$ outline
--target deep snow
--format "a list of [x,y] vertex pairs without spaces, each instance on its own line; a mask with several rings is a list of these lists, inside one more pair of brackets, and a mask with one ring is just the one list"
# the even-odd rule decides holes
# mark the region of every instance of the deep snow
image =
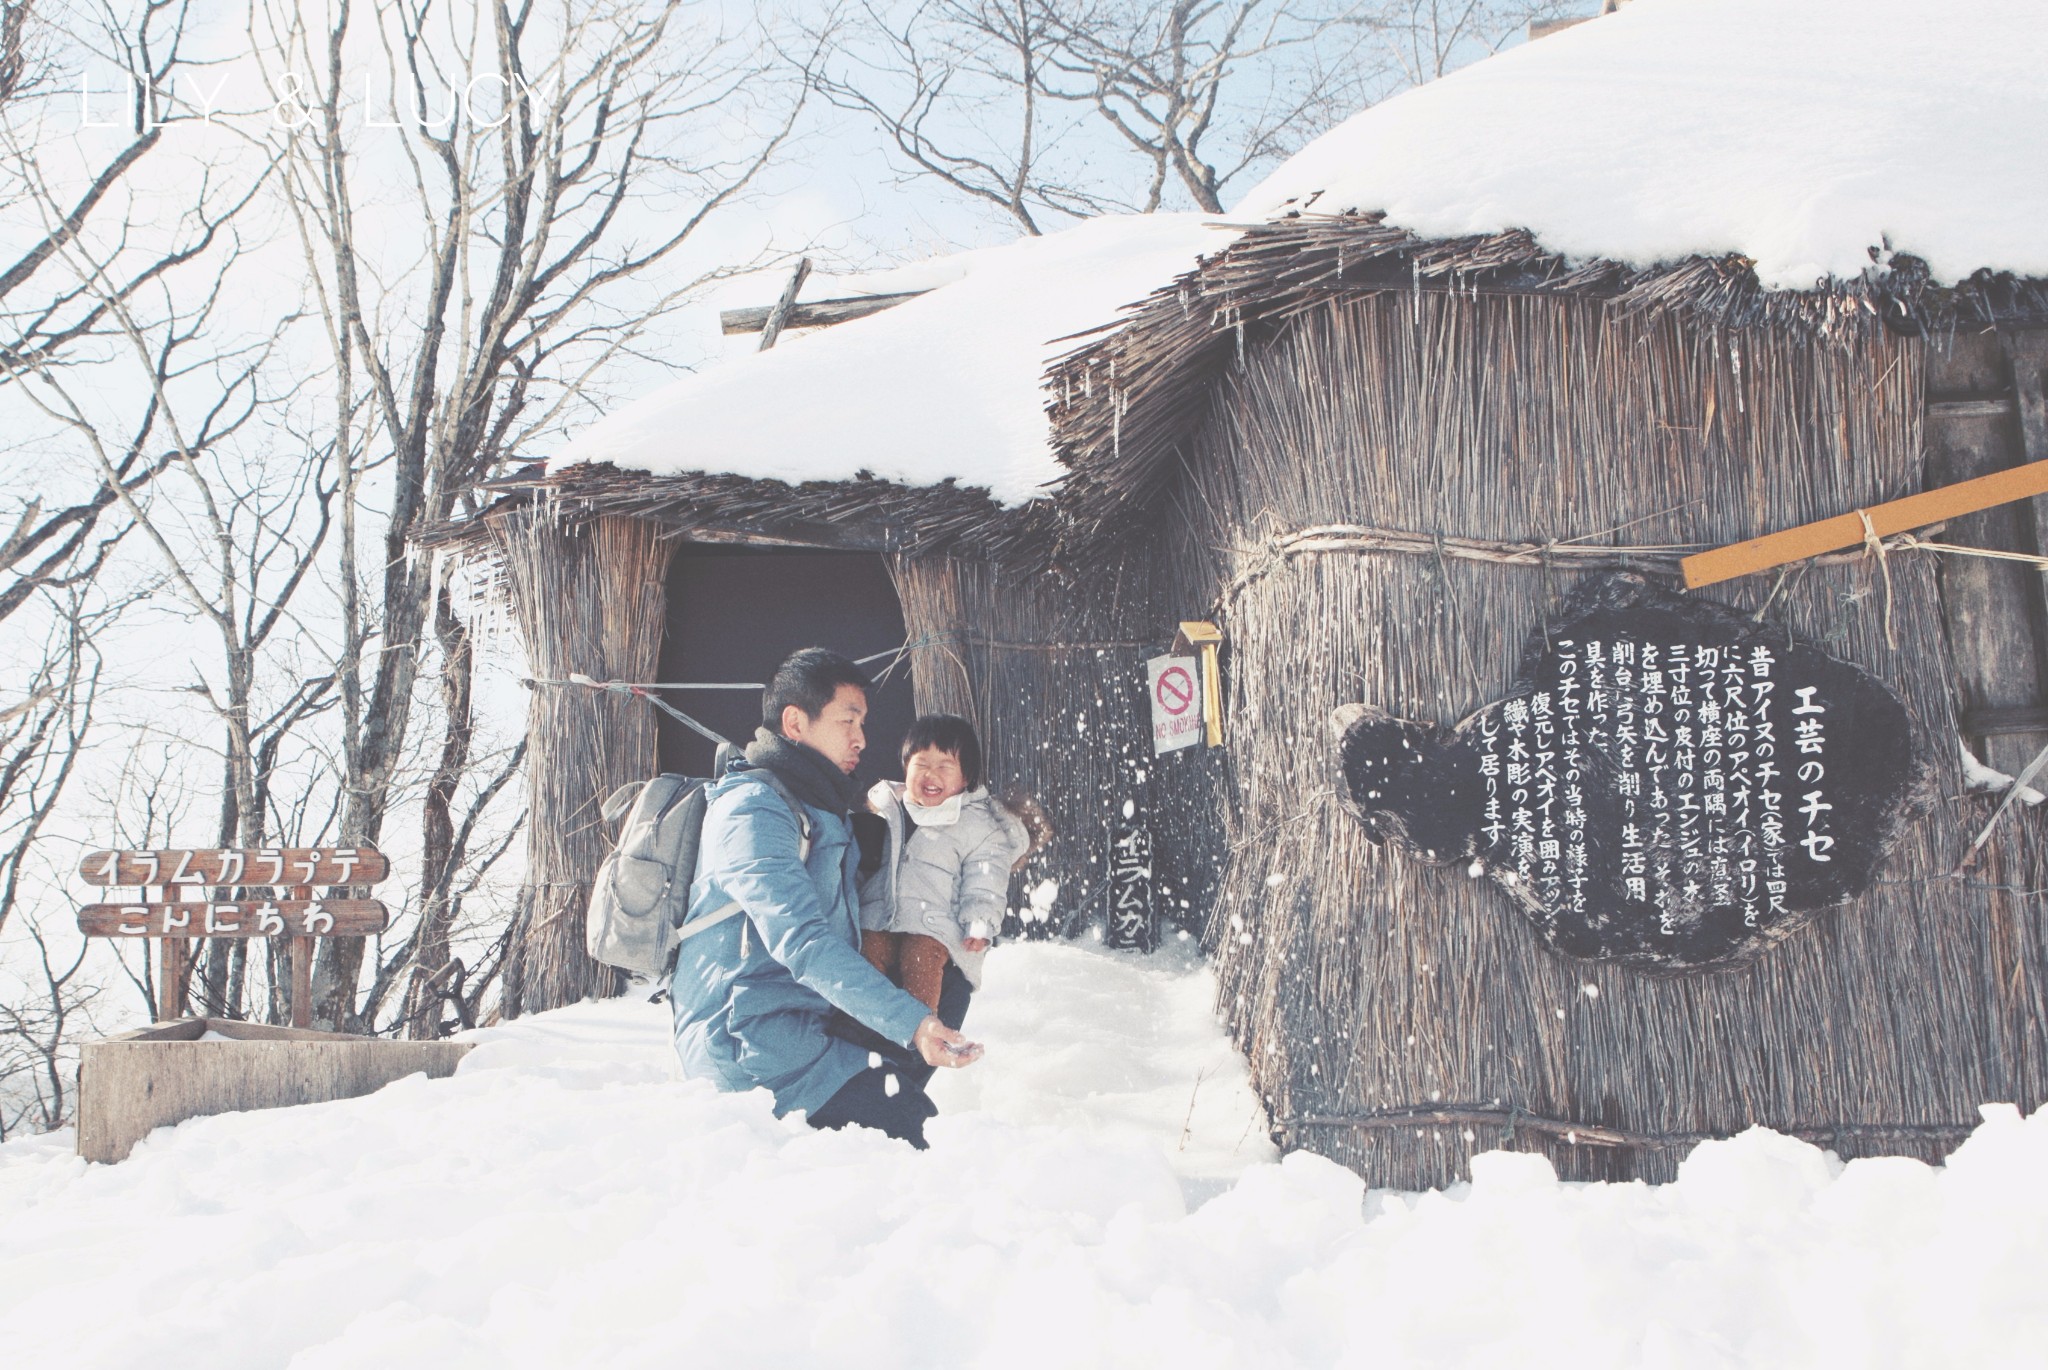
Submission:
[[1383,209],[1392,222],[1434,238],[1526,228],[1554,252],[1647,265],[1697,254],[1745,254],[1767,288],[1811,289],[1821,277],[1852,278],[1871,266],[1870,248],[1916,254],[1949,283],[1983,266],[2048,277],[2048,170],[2048,7],[2037,0],[1636,0],[1616,13],[1513,49],[1363,111],[1303,149],[1233,206],[1232,218],[1257,221],[1303,205],[1316,213]]
[[1275,1161],[1240,1063],[1208,1012],[1215,984],[1183,945],[1153,960],[1062,944],[999,947],[968,1025],[990,1054],[938,1083],[944,1111],[922,1156],[873,1133],[820,1134],[771,1116],[765,1095],[723,1096],[675,1077],[662,1009],[631,999],[581,1006],[475,1034],[482,1044],[452,1080],[409,1078],[363,1100],[193,1121],[152,1135],[121,1165],[90,1168],[73,1157],[69,1132],[0,1145],[0,1345],[10,1366],[255,1367],[761,1366],[938,1367],[1638,1366],[2037,1365],[2048,1333],[2048,1117],[1998,1107],[1944,1169],[1892,1158],[1840,1164],[1811,1146],[1760,1130],[1695,1150],[1672,1186],[1560,1184],[1541,1159],[1499,1152],[1476,1159],[1473,1183],[1423,1195],[1368,1194],[1351,1173],[1307,1153]]

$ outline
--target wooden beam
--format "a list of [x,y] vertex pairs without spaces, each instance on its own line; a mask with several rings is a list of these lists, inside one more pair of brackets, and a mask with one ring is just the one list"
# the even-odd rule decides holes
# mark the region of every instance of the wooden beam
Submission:
[[[2048,638],[2048,613],[2040,572],[2022,563],[1965,556],[1942,556],[1936,571],[1955,707],[1964,717],[1965,740],[1982,762],[2013,776],[2033,760],[2045,738],[2025,729],[1982,726],[2048,700],[2048,663],[2041,646]],[[2016,418],[2012,363],[1996,334],[1961,334],[1924,348],[1928,396],[1923,487],[1934,488],[2020,466],[2028,460]],[[1960,545],[2011,553],[2038,554],[2042,548],[2031,501],[2010,503],[1953,520],[1943,540]],[[1965,405],[1995,403],[1996,413],[1972,417]]]
[[2015,401],[2011,396],[1931,401],[1927,407],[1928,416],[1934,418],[1957,418],[2000,417],[2013,413],[2015,409]]
[[827,524],[807,521],[791,520],[751,523],[745,527],[734,525],[706,526],[685,525],[662,533],[663,538],[686,543],[803,548],[831,550],[888,552],[900,550],[903,539],[884,526],[866,523]]
[[1960,718],[1960,728],[1968,737],[2002,736],[2027,733],[2048,733],[2048,706],[2024,706],[1987,707],[1965,711]]
[[2002,333],[2001,341],[2012,365],[2014,380],[2013,404],[2019,415],[2023,447],[2027,461],[2048,461],[2048,330],[2027,330]]
[[1917,494],[1852,512],[1683,558],[1681,566],[1687,588],[1698,588],[1861,544],[1869,531],[1883,537],[2048,492],[2048,460],[2038,461]]
[[796,299],[812,268],[811,258],[804,257],[799,262],[776,305],[772,308],[764,325],[758,350],[764,351],[773,347],[785,325]]
[[[782,325],[786,329],[830,326],[881,312],[921,296],[925,290],[898,293],[840,298],[792,304]],[[722,311],[720,316],[722,332],[728,336],[764,331],[774,310],[773,305]]]

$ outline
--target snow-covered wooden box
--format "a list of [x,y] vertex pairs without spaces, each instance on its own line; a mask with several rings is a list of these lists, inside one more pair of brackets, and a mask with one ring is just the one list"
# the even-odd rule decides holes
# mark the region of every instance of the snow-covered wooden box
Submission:
[[438,1079],[452,1074],[472,1044],[452,1042],[403,1042],[205,1017],[160,1024],[82,1046],[77,1151],[85,1160],[110,1163],[124,1159],[138,1141],[157,1127],[216,1113],[287,1106],[361,1096],[418,1071]]

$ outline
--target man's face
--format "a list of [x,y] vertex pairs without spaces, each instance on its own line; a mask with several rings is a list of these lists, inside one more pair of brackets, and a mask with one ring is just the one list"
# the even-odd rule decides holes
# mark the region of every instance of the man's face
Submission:
[[781,732],[788,740],[808,745],[823,754],[849,775],[855,771],[865,744],[863,726],[867,708],[865,692],[857,685],[841,684],[832,698],[816,718],[809,717],[796,705],[784,707]]

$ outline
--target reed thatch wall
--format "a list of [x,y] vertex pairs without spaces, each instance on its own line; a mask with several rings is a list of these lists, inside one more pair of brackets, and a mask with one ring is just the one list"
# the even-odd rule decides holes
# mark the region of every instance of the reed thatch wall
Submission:
[[1026,931],[1069,934],[1102,917],[1109,832],[1129,804],[1153,834],[1156,895],[1166,921],[1185,923],[1207,902],[1216,873],[1220,820],[1207,801],[1221,757],[1199,749],[1153,758],[1143,662],[1170,647],[1176,626],[1199,602],[1176,603],[1166,591],[1148,540],[1086,574],[1028,573],[987,561],[903,555],[890,559],[911,641],[917,709],[958,713],[974,722],[984,741],[991,788],[1037,797],[1053,824],[1054,841],[1027,866],[1021,889],[1051,878],[1061,885],[1052,920]]
[[[1566,1176],[1668,1178],[1692,1141],[1762,1122],[1850,1154],[1897,1151],[1934,1158],[1975,1122],[1980,1102],[2048,1100],[2042,989],[2044,850],[2035,817],[2012,817],[1991,861],[1960,877],[1954,867],[1989,804],[1963,793],[1936,567],[1928,553],[1892,556],[1889,597],[1873,564],[1813,565],[1704,592],[1769,616],[1885,680],[1922,724],[1939,800],[1909,831],[1874,892],[1740,970],[1667,979],[1554,957],[1493,886],[1377,848],[1337,805],[1329,711],[1354,700],[1415,720],[1450,723],[1506,693],[1525,643],[1585,571],[1392,552],[1274,555],[1274,537],[1341,523],[1502,541],[1721,544],[1921,489],[1925,346],[1869,323],[1831,336],[1618,313],[1594,299],[1404,291],[1308,308],[1217,380],[1170,497],[1189,535],[1176,541],[1184,595],[1236,585],[1220,608],[1229,641],[1229,860],[1204,933],[1222,981],[1222,1008],[1287,1139],[1356,1167],[1376,1185],[1429,1186],[1459,1179],[1472,1152],[1508,1145],[1548,1150]],[[1580,1126],[1576,1140],[1547,1129],[1545,1120]]]
[[[631,695],[537,684],[529,710],[527,872],[505,962],[502,1002],[507,1017],[619,992],[624,977],[588,959],[584,917],[593,876],[611,845],[600,816],[601,801],[620,784],[645,778],[656,771],[655,711]],[[563,520],[545,504],[493,517],[489,523],[506,568],[512,603],[532,674],[537,680],[564,680],[574,671],[601,680],[653,680],[664,626],[664,579],[674,545],[653,521],[624,517]]]

